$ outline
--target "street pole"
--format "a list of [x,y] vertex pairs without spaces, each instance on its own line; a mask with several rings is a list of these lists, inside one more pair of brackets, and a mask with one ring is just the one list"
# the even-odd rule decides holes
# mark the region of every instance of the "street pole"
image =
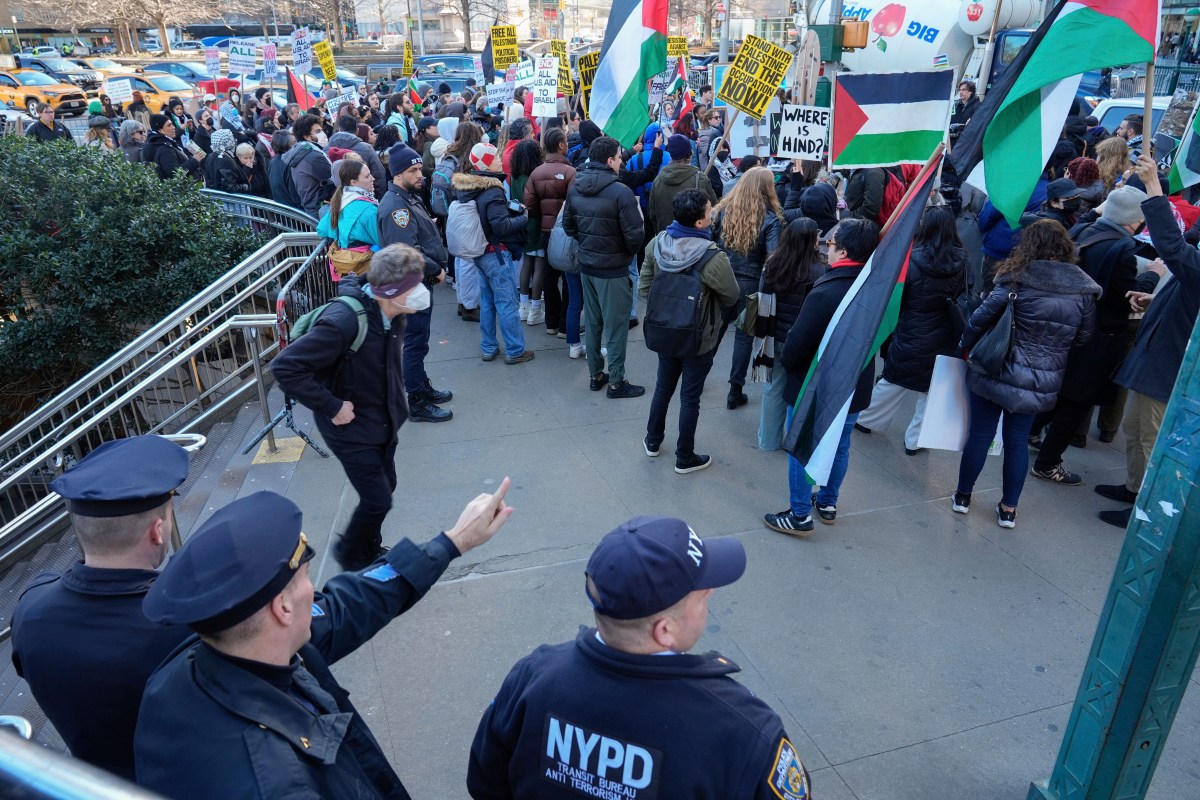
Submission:
[[426,51],[425,34],[423,22],[423,6],[424,0],[417,0],[417,5],[418,27],[420,55],[426,55]]
[[1193,331],[1137,498],[1051,778],[1031,785],[1027,800],[1139,800],[1145,796],[1200,652],[1200,610],[1195,591],[1200,580],[1200,449],[1194,446],[1200,423],[1200,321]]
[[724,15],[724,19],[720,19],[721,25],[721,30],[719,42],[719,54],[718,63],[725,64],[729,61],[729,7],[727,6]]

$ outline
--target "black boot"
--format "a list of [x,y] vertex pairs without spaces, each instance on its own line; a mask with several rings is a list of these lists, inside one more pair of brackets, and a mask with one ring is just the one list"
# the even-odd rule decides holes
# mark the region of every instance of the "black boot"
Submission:
[[344,571],[356,571],[364,569],[376,560],[387,549],[381,547],[380,543],[376,542],[361,543],[357,545],[348,542],[343,534],[334,545],[333,552],[335,559]]
[[438,390],[434,388],[430,380],[427,377],[426,384],[425,395],[429,402],[436,405],[447,403],[453,399],[453,393],[449,390]]
[[429,397],[423,393],[411,393],[409,397],[409,417],[411,421],[438,422],[447,421],[451,419],[453,415],[451,411],[440,408],[431,402]]
[[727,398],[727,409],[733,410],[748,403],[748,398],[744,393],[741,386],[731,383],[729,392]]

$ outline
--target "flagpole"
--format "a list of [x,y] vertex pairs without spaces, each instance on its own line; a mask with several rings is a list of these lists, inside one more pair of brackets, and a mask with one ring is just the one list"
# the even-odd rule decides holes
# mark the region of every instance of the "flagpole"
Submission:
[[1154,62],[1152,60],[1146,63],[1145,93],[1143,120],[1143,152],[1153,157],[1153,111],[1154,89]]
[[[920,185],[927,173],[933,169],[935,162],[940,162],[941,157],[945,150],[945,142],[938,144],[933,153],[907,188],[903,197],[893,210],[887,221],[880,232],[880,239],[887,233],[902,209],[906,208],[911,194],[916,186]],[[927,199],[921,201],[926,203]]]

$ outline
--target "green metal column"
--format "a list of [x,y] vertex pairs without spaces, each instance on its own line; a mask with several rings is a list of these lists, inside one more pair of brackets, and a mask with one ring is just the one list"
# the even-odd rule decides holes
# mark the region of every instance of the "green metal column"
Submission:
[[1200,462],[1200,323],[1195,326],[1134,511],[1050,781],[1032,784],[1027,800],[1121,800],[1144,798],[1200,650],[1200,491],[1196,485]]

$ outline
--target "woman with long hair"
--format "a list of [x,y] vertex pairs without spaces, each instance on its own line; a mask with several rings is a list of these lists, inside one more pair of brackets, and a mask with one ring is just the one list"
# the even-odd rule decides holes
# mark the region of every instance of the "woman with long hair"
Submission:
[[[540,232],[540,219],[531,212],[519,278],[519,319],[531,326],[545,324],[545,310],[542,304],[542,285],[545,273],[545,251]],[[523,204],[526,186],[534,170],[544,162],[544,155],[540,143],[534,139],[523,139],[514,146],[510,163],[509,188],[509,200]]]
[[784,227],[777,246],[764,264],[763,293],[771,296],[770,309],[761,300],[759,305],[760,332],[766,335],[755,339],[756,356],[753,369],[767,373],[761,408],[758,435],[758,447],[765,451],[779,450],[782,444],[788,406],[784,399],[787,377],[779,353],[812,285],[825,271],[825,265],[819,256],[817,245],[820,233],[817,223],[809,218],[802,217],[791,221]]
[[373,130],[377,128],[385,122],[381,110],[381,100],[378,93],[372,92],[366,96],[364,103],[359,107],[359,118],[369,126]]
[[919,452],[918,444],[936,356],[953,354],[961,324],[956,322],[956,299],[967,290],[967,256],[957,232],[955,215],[947,206],[927,209],[914,240],[897,323],[885,360],[882,377],[874,386],[870,406],[860,413],[857,423],[860,430],[873,431],[887,428],[907,391],[918,393],[916,408],[904,436],[905,453],[912,456]]
[[970,408],[969,434],[960,462],[958,484],[952,500],[952,510],[964,514],[969,512],[972,490],[986,460],[987,451],[1002,417],[1003,464],[1002,497],[995,510],[1000,527],[1015,528],[1017,507],[1029,465],[1028,438],[1035,416],[1053,407],[1062,385],[1070,347],[1086,342],[1092,336],[1099,286],[1076,265],[1075,244],[1060,223],[1042,219],[1024,228],[1010,256],[998,265],[993,290],[969,319],[956,351],[967,357],[980,338],[999,321],[1009,301],[1014,307],[1009,349],[1001,372],[994,376],[973,369],[967,373]]
[[378,248],[379,242],[376,215],[377,202],[373,194],[374,181],[369,168],[363,161],[344,158],[335,166],[340,184],[331,197],[328,213],[319,221],[317,232],[320,236],[336,240],[338,247],[344,249],[367,250]]
[[[561,128],[547,129],[543,137],[545,157],[543,163],[534,170],[525,188],[524,199],[532,223],[537,225],[540,233],[539,246],[543,249],[547,246],[549,237],[577,172],[567,159],[568,139],[566,131]],[[546,332],[567,340],[569,357],[582,357],[584,349],[579,334],[579,322],[582,305],[582,288],[578,274],[561,272],[549,264],[545,255],[540,259],[546,278],[542,284],[545,302]]]
[[1074,184],[1085,191],[1079,196],[1081,203],[1081,211],[1086,213],[1102,203],[1106,195],[1104,184],[1100,177],[1099,167],[1094,159],[1086,157],[1079,157],[1069,162],[1065,171],[1065,177],[1071,180]]
[[108,154],[116,154],[118,151],[114,143],[112,127],[109,119],[101,114],[90,116],[84,139],[84,146],[96,148],[101,152]]
[[1125,140],[1114,135],[1100,143],[1095,150],[1100,179],[1103,183],[1105,195],[1115,187],[1116,183],[1131,166],[1129,149]]
[[[479,308],[481,296],[480,275],[473,259],[454,256],[454,285],[458,307],[458,313],[464,322],[479,322]],[[484,140],[483,129],[473,123],[465,122],[459,124],[455,132],[455,138],[447,148],[438,166],[448,159],[452,160],[455,173],[468,173],[471,169],[470,154],[473,147]]]
[[[726,322],[731,322],[744,308],[746,295],[759,291],[764,263],[776,247],[782,222],[801,217],[799,210],[783,212],[774,188],[774,175],[765,167],[754,167],[745,173],[726,197],[722,198],[713,211],[713,239],[727,254],[739,285],[739,298],[737,306],[727,316]],[[731,410],[746,404],[748,399],[743,390],[750,361],[753,338],[736,329],[727,406]]]

